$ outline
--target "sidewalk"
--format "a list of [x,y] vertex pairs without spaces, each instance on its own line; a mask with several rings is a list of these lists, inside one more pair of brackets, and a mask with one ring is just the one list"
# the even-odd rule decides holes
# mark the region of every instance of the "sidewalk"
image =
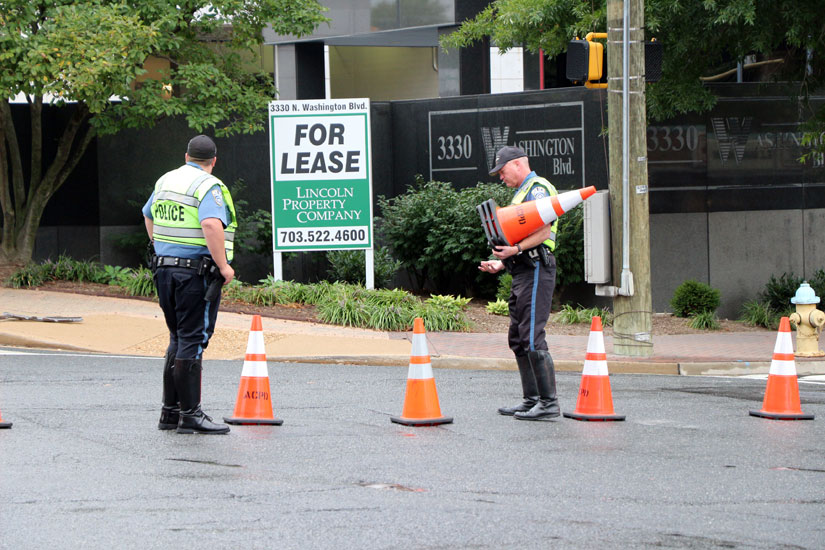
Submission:
[[[40,349],[56,349],[122,355],[162,356],[169,339],[159,306],[151,301],[93,296],[47,291],[0,288],[0,312],[39,317],[57,316],[82,318],[82,322],[62,323],[0,319],[0,346]],[[612,354],[612,337],[605,336],[609,372],[614,373],[639,373],[695,375],[729,375],[764,374],[768,372],[777,334],[768,332],[720,333],[710,332],[706,334],[674,335],[653,335],[654,353],[652,357],[629,357]],[[394,333],[274,319],[263,317],[262,321],[267,359],[273,361],[391,365],[407,366],[409,359],[411,333]],[[428,347],[434,367],[515,370],[515,362],[507,345],[506,334],[428,332]],[[220,312],[216,330],[203,359],[243,360],[251,321],[251,315]],[[587,347],[587,336],[548,335],[548,344],[558,370],[581,371]],[[798,375],[825,374],[825,358],[795,359]]]

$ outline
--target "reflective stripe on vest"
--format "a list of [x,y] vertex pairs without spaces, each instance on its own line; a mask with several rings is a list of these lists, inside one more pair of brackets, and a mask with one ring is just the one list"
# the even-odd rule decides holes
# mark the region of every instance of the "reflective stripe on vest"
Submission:
[[206,246],[206,241],[199,221],[198,208],[205,194],[217,184],[221,190],[222,198],[229,212],[229,222],[224,231],[224,244],[227,260],[232,261],[234,253],[234,239],[237,222],[233,201],[227,187],[217,178],[196,168],[187,165],[162,176],[156,184],[153,202],[151,209],[154,218],[153,227],[153,238],[161,242],[194,246]]
[[[516,192],[510,204],[519,204],[523,202],[533,186],[537,183],[547,187],[550,194],[550,196],[558,195],[558,193],[554,186],[545,179],[538,176],[531,178]],[[551,234],[549,238],[542,243],[552,251],[554,251],[555,247],[555,242],[558,225],[558,218],[551,225]]]

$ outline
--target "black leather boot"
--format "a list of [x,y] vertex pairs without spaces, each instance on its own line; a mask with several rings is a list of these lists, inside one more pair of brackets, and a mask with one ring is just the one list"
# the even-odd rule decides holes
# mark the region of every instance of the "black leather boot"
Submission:
[[514,418],[521,420],[551,420],[560,416],[560,410],[556,393],[555,371],[552,358],[548,351],[535,351],[527,353],[539,390],[539,401],[528,411],[515,413]]
[[176,433],[185,434],[199,433],[204,434],[224,434],[230,431],[229,426],[212,422],[211,418],[201,410],[201,383],[202,365],[199,359],[176,359],[174,367],[174,378],[180,404],[180,416]]
[[539,398],[539,392],[534,375],[527,356],[516,356],[517,363],[522,385],[524,401],[518,405],[511,407],[502,407],[498,409],[499,414],[507,416],[512,416],[517,412],[525,412],[530,410],[537,402]]
[[180,410],[174,378],[174,368],[175,358],[173,352],[167,352],[164,365],[163,378],[162,408],[158,425],[158,430],[171,430],[176,429],[179,421]]

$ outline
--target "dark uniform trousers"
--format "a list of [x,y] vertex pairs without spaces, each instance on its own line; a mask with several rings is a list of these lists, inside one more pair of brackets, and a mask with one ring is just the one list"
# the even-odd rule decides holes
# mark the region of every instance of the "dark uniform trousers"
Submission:
[[512,276],[512,283],[509,304],[510,323],[508,335],[509,346],[517,358],[526,356],[530,351],[549,350],[545,338],[545,327],[550,313],[555,283],[556,263],[553,255],[549,254],[549,265],[545,266],[539,259],[526,261],[521,258],[515,261],[513,266],[509,271]]
[[154,276],[159,300],[170,335],[170,342],[167,351],[167,356],[185,359],[200,359],[214,331],[220,300],[220,292],[211,303],[204,300],[207,288],[206,277],[194,269],[179,267],[159,267]]

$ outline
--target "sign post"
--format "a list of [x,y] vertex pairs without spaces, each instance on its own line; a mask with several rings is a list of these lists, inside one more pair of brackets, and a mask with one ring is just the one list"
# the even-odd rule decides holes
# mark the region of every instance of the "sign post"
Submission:
[[367,288],[373,288],[372,185],[369,99],[273,101],[269,104],[270,160],[272,183],[272,221],[275,280],[282,280],[281,253],[289,251],[321,251],[339,249],[365,249]]

